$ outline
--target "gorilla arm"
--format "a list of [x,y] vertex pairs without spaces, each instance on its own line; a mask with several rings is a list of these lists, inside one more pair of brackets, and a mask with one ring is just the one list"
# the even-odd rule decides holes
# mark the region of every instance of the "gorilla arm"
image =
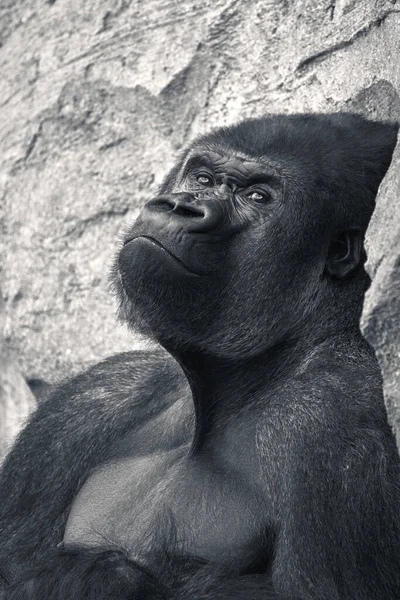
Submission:
[[[267,469],[275,471],[276,492],[275,511],[279,525],[272,574],[274,589],[290,596],[304,600],[364,600],[368,598],[396,599],[393,590],[399,590],[400,575],[393,581],[393,573],[398,573],[398,557],[396,551],[400,534],[398,519],[399,497],[398,490],[399,472],[397,451],[390,428],[387,423],[383,406],[377,406],[378,389],[366,389],[372,382],[362,371],[342,366],[340,376],[334,367],[324,366],[325,381],[318,384],[314,368],[313,385],[300,383],[295,395],[289,394],[285,403],[268,413],[268,421],[259,433],[259,448]],[[274,422],[271,433],[270,420]],[[386,565],[387,572],[380,567]]]
[[67,516],[72,500],[89,472],[105,458],[111,444],[128,432],[136,429],[173,404],[182,394],[183,379],[176,364],[162,353],[133,352],[116,355],[95,366],[56,389],[48,400],[41,404],[31,418],[29,423],[20,434],[14,447],[6,459],[0,472],[0,572],[5,562],[14,565],[39,558],[44,551],[62,541]]

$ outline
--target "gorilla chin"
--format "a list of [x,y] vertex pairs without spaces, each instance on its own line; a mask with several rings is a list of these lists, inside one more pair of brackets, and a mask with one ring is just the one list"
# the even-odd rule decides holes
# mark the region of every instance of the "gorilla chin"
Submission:
[[[210,275],[205,273],[196,273],[186,263],[190,263],[187,253],[181,250],[180,259],[160,242],[149,236],[140,235],[132,238],[132,233],[124,243],[119,253],[114,267],[113,282],[120,300],[119,318],[130,327],[153,340],[169,347],[176,345],[172,341],[168,341],[173,330],[174,339],[178,338],[181,346],[191,330],[192,340],[196,330],[199,327],[204,338],[204,328],[207,313],[216,300],[206,292],[216,288],[210,285]],[[209,295],[207,302],[203,299]]]

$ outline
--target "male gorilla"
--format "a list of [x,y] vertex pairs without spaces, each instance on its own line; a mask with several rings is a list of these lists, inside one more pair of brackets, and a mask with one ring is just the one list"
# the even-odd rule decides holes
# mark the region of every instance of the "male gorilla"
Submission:
[[398,126],[373,122],[348,114],[318,115],[270,116],[219,129],[194,141],[162,184],[159,195],[145,204],[138,219],[126,235],[113,271],[122,316],[131,326],[155,339],[164,349],[154,353],[132,352],[111,357],[56,389],[36,411],[5,462],[0,477],[0,567],[4,600],[114,600],[179,599],[400,600],[400,461],[383,402],[381,375],[374,353],[360,333],[359,323],[365,291],[368,287],[363,242],[378,187],[390,164]]

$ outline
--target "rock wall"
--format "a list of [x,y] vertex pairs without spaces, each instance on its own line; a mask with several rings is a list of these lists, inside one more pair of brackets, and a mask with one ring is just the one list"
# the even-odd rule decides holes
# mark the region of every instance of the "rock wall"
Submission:
[[15,367],[12,361],[8,355],[8,349],[3,339],[4,319],[5,314],[4,309],[4,304],[0,294],[0,461],[9,448],[27,416],[36,405],[35,399],[22,375]]
[[[395,0],[133,0],[3,0],[0,4],[0,283],[6,304],[6,350],[25,376],[55,381],[109,354],[142,343],[115,322],[113,301],[108,291],[107,274],[120,229],[134,218],[140,205],[153,194],[184,142],[212,127],[268,112],[334,111],[351,109],[377,119],[400,119],[400,3]],[[400,428],[400,148],[381,189],[368,243],[373,283],[364,307],[364,331],[377,350],[384,373],[388,407],[393,422]]]

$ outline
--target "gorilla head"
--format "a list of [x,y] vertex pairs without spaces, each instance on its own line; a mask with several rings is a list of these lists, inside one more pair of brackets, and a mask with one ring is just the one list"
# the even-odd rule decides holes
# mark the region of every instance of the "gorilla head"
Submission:
[[357,326],[368,281],[363,265],[365,261],[363,242],[379,185],[389,166],[397,135],[397,125],[372,122],[354,115],[337,113],[325,115],[279,115],[245,121],[229,128],[220,128],[194,141],[165,179],[158,196],[145,204],[137,220],[127,233],[114,270],[123,318],[132,326],[160,342],[173,354],[186,348],[222,357],[255,356],[278,344],[307,335],[311,337],[332,328]]

